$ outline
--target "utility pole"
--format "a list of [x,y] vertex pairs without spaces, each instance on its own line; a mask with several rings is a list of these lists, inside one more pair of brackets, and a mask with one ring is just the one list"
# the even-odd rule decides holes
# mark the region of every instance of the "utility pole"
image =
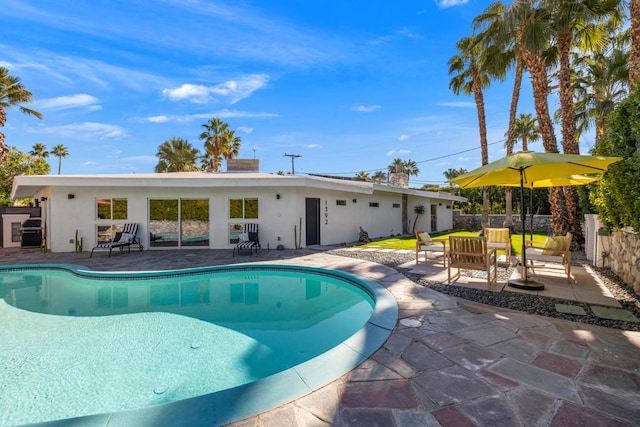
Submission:
[[294,162],[295,158],[301,157],[301,155],[297,154],[289,154],[285,153],[284,156],[287,156],[291,158],[292,166],[292,170],[291,174],[294,175],[295,175],[295,169]]

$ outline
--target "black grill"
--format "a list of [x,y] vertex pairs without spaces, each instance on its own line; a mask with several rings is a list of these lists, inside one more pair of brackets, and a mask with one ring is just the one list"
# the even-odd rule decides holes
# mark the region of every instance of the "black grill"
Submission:
[[29,218],[23,222],[21,229],[21,247],[40,247],[42,243],[42,222],[41,218]]

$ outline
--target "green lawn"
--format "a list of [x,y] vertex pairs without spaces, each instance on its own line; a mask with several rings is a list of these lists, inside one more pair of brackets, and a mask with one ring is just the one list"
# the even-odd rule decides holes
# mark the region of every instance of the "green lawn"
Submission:
[[[403,236],[401,237],[391,238],[375,241],[362,245],[358,245],[358,247],[365,248],[398,249],[415,249],[416,241],[415,236]],[[430,234],[432,238],[447,238],[450,236],[478,236],[480,231],[455,231],[457,232],[439,233],[434,233]],[[512,255],[520,255],[522,251],[522,235],[520,233],[511,235],[511,241]],[[539,233],[533,233],[533,240],[542,244],[546,241],[547,235]],[[527,233],[525,239],[529,241],[529,233]]]

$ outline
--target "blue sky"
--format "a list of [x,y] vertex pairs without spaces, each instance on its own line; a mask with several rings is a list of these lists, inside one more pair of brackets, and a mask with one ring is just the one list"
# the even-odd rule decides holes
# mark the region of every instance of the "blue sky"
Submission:
[[[153,172],[158,145],[174,136],[184,138],[201,150],[200,127],[214,116],[226,121],[242,140],[241,158],[259,158],[261,172],[291,171],[291,159],[283,154],[299,154],[295,164],[296,173],[317,173],[353,176],[359,171],[385,170],[394,158],[418,161],[421,173],[411,179],[411,187],[444,182],[443,172],[450,167],[472,169],[481,165],[476,109],[472,97],[457,96],[449,90],[448,60],[455,54],[455,42],[470,34],[471,20],[492,2],[475,0],[405,0],[394,2],[375,0],[272,0],[268,1],[168,0],[58,1],[30,0],[3,0],[0,16],[3,37],[0,43],[0,65],[8,68],[36,96],[32,107],[45,115],[41,121],[10,108],[5,132],[7,144],[28,152],[37,141],[50,147],[64,143],[71,155],[62,161],[62,174]],[[485,92],[490,161],[502,157],[512,85],[510,80],[494,84]],[[534,112],[527,75],[518,112]],[[53,173],[57,173],[57,159],[49,159]],[[585,152],[593,142],[586,139],[580,149]],[[530,148],[542,150],[536,142]]]

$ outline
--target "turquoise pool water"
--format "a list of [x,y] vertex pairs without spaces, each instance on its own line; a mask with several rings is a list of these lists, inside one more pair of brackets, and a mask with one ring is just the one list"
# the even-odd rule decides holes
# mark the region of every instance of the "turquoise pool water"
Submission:
[[234,389],[289,370],[333,349],[362,329],[373,316],[377,299],[371,285],[351,277],[319,269],[289,268],[277,266],[211,268],[174,272],[135,273],[105,273],[65,268],[46,268],[0,269],[0,411],[0,425],[12,425],[123,411],[163,404]]

